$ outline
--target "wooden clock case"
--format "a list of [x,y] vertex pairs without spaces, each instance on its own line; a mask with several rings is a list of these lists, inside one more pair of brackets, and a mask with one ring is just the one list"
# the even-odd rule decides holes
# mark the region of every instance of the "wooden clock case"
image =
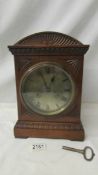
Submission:
[[[11,51],[14,56],[15,65],[16,83],[17,94],[18,116],[18,120],[14,128],[14,133],[15,137],[20,138],[37,137],[42,138],[40,137],[47,138],[58,138],[74,140],[84,140],[84,130],[80,119],[81,105],[82,80],[83,70],[83,65],[84,55],[88,49],[90,45],[83,45],[82,43],[75,39],[67,35],[61,33],[53,32],[41,32],[29,36],[21,40],[14,45],[13,46],[9,46],[9,50]],[[51,116],[43,116],[38,114],[34,112],[30,113],[23,103],[21,98],[20,91],[20,84],[22,77],[27,70],[32,66],[38,63],[42,63],[43,62],[59,63],[70,75],[72,78],[75,84],[75,95],[74,99],[67,109],[61,113],[57,115]]]

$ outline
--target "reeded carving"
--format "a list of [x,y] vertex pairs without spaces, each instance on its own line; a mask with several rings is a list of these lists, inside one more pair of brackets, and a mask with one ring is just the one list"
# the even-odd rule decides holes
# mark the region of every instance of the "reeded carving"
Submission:
[[75,76],[77,76],[79,74],[80,68],[82,65],[81,66],[82,62],[81,64],[81,59],[76,58],[72,59],[68,58],[70,59],[66,60],[66,64],[67,62],[68,66],[71,66],[73,70]]
[[61,47],[74,45],[78,46],[76,45],[83,45],[82,43],[74,38],[72,38],[72,37],[65,34],[60,33],[56,32],[39,32],[41,33],[36,33],[29,36],[25,38],[24,38],[15,44],[16,46],[19,45],[17,46],[21,45],[19,46],[24,45],[28,45],[29,42],[29,46],[39,46],[41,45],[42,47],[47,46],[63,46]]
[[41,32],[29,36],[25,38],[24,38],[18,42],[13,46],[9,46],[9,50],[15,55],[49,55],[81,55],[85,54],[88,49],[89,46],[88,45],[84,45],[79,41],[75,39],[70,36],[61,33],[55,32]]
[[60,129],[65,130],[81,130],[82,129],[82,125],[78,123],[56,123],[50,122],[52,123],[46,122],[48,123],[42,122],[37,122],[23,121],[18,121],[16,125],[17,128],[21,128],[34,129],[47,129],[58,130],[62,130]]

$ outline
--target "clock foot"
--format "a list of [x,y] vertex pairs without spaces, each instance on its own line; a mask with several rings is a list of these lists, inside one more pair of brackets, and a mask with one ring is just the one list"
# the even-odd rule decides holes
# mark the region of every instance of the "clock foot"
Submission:
[[22,136],[19,134],[20,135],[15,134],[15,131],[14,134],[15,138],[24,139],[30,138],[27,136]]
[[68,123],[64,123],[48,122],[36,122],[26,121],[22,121],[18,120],[16,124],[14,130],[14,134],[16,138],[26,138],[30,137],[45,138],[63,139],[64,139],[80,141],[83,141],[84,139],[84,130],[82,126],[81,122],[71,123],[72,122]]

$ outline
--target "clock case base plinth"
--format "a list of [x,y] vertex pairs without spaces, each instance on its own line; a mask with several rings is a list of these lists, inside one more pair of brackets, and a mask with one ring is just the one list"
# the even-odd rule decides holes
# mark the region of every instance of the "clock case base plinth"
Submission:
[[64,123],[50,122],[51,123],[47,122],[38,122],[26,121],[18,120],[14,128],[14,134],[16,138],[26,138],[30,137],[37,138],[35,137],[40,138],[46,138],[61,139],[65,139],[74,140],[83,141],[84,139],[84,130],[82,126],[81,122],[70,123],[66,122],[67,123],[62,122]]

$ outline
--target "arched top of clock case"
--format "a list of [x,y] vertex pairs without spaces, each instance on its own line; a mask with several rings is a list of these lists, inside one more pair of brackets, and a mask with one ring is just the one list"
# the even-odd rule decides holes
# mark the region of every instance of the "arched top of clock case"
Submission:
[[58,47],[62,46],[61,47],[71,46],[75,45],[73,46],[82,46],[83,44],[79,41],[74,38],[72,38],[72,37],[65,34],[60,33],[56,32],[38,32],[40,33],[36,33],[26,37],[16,43],[15,46],[26,46],[41,47]]
[[33,34],[24,38],[20,40],[15,44],[12,46],[8,46],[9,50],[15,55],[84,55],[87,51],[89,47],[89,45],[85,45],[83,44],[79,41],[68,35],[56,32],[50,32],[46,31],[48,32],[41,32]]

